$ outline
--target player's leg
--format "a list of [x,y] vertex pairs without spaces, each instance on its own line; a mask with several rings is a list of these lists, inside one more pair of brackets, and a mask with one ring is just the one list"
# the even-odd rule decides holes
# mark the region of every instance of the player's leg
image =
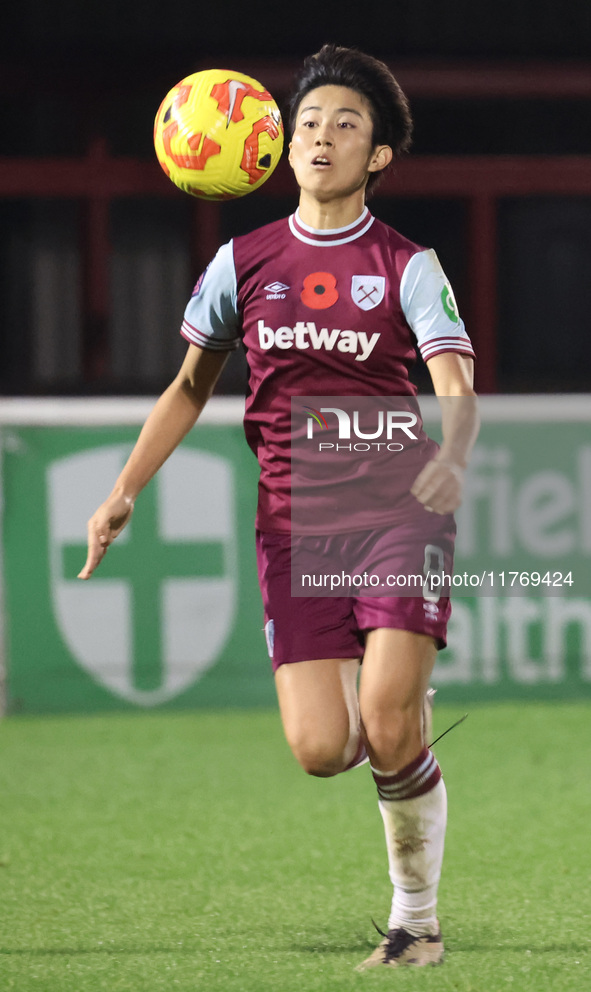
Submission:
[[360,724],[357,685],[359,659],[330,659],[306,661],[281,665],[276,671],[275,679],[281,715],[286,738],[296,759],[308,774],[324,777],[332,776],[351,766],[360,756]]
[[359,694],[363,722],[369,745],[369,752],[373,767],[383,770],[403,767],[416,757],[423,747],[423,706],[437,652],[432,636],[404,630],[383,628],[368,631],[360,683]]
[[289,535],[259,533],[257,539],[259,578],[264,605],[268,648],[272,662],[285,734],[295,756],[308,773],[321,776],[330,776],[360,763],[366,756],[361,740],[357,685],[360,658],[363,652],[363,638],[360,634],[350,599],[337,597],[291,597],[292,542]]
[[426,745],[423,736],[423,705],[436,654],[433,637],[401,630],[379,628],[368,633],[360,686],[361,719],[379,798],[379,806],[385,829],[390,876],[394,889],[386,939],[361,968],[381,964],[432,964],[442,960],[443,950],[436,913],[437,893],[442,863],[447,809],[445,789],[437,761]]

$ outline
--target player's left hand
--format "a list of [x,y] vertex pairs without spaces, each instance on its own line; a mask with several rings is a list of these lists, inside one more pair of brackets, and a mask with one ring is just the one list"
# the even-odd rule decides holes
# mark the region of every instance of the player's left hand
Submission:
[[411,489],[411,493],[428,511],[440,514],[454,513],[461,504],[464,478],[464,468],[458,463],[445,459],[439,459],[435,456],[422,470],[417,477]]

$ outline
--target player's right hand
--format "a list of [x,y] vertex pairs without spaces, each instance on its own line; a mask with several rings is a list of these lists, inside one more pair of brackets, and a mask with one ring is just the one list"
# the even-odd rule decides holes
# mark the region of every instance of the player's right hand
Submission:
[[133,512],[134,502],[130,497],[113,493],[97,510],[88,523],[88,551],[86,563],[78,575],[78,578],[85,580],[90,578],[96,568],[100,564],[113,540],[118,536],[128,522]]

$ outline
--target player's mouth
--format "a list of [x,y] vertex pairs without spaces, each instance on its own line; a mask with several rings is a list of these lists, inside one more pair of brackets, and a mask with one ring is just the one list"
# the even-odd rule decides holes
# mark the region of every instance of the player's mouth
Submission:
[[327,157],[323,156],[316,156],[312,161],[312,166],[316,168],[322,169],[330,167],[332,163],[330,161]]

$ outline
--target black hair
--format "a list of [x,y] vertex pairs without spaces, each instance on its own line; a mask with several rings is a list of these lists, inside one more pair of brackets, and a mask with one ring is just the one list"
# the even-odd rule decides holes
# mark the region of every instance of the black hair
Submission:
[[[363,96],[369,103],[373,126],[372,145],[387,145],[391,147],[395,159],[410,148],[413,123],[407,99],[395,78],[385,63],[357,49],[341,47],[333,44],[325,44],[319,51],[305,60],[290,102],[290,129],[293,134],[299,107],[307,93],[321,86],[332,85],[347,87]],[[384,170],[371,174],[368,181],[368,189],[379,181]]]

